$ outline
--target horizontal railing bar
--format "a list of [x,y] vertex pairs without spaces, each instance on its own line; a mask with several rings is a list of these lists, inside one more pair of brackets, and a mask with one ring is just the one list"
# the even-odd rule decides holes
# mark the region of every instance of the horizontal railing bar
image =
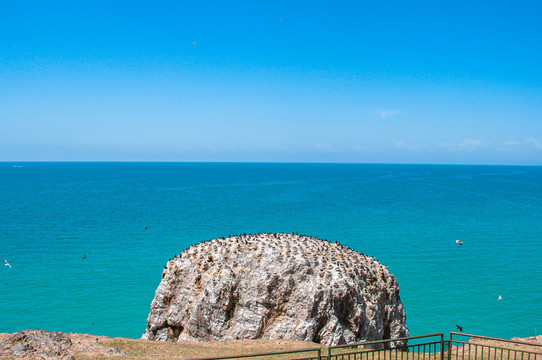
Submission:
[[435,344],[439,344],[442,342],[438,341],[434,341],[432,342],[422,343],[416,344],[406,345],[402,347],[396,349],[404,348],[405,347],[418,346],[431,345]]
[[[481,343],[472,343],[468,341],[456,340],[451,340],[451,343],[464,344],[468,344],[472,346],[490,347],[491,348],[504,349],[508,350],[509,349],[513,351],[515,350],[519,351],[523,351],[523,350],[515,348],[511,348],[494,345],[487,344]],[[519,344],[527,346],[532,346],[533,344],[532,343],[518,343],[514,342],[510,345],[515,345]],[[534,344],[534,345],[540,345],[538,344]]]
[[532,346],[542,347],[542,344],[535,343],[517,340],[513,340],[497,338],[484,336],[469,334],[463,333],[451,332],[450,335],[457,335],[469,337],[496,341],[512,343],[521,344]]
[[352,347],[356,346],[365,345],[375,344],[389,342],[396,342],[406,340],[411,340],[415,339],[431,337],[438,336],[443,336],[443,333],[434,333],[436,334],[422,335],[410,337],[397,338],[391,339],[381,340],[366,342],[362,342],[354,344],[349,344],[339,345],[328,347],[331,349],[348,347]]
[[[207,360],[228,359],[235,359],[247,357],[258,357],[263,356],[280,355],[300,353],[307,352],[315,351],[317,352],[321,352],[321,348],[312,348],[308,349],[291,350],[274,352],[262,353],[247,354],[239,355],[235,355],[219,357],[191,358],[187,360]],[[318,356],[314,357],[317,358]]]
[[503,347],[496,346],[483,344],[479,344],[462,341],[454,340],[452,340],[452,343],[460,343],[465,345],[467,344],[471,346],[475,346],[483,348],[493,349],[497,350],[514,351],[523,353],[528,354],[532,354],[541,355],[542,353],[542,352],[531,351],[520,349],[507,348]]

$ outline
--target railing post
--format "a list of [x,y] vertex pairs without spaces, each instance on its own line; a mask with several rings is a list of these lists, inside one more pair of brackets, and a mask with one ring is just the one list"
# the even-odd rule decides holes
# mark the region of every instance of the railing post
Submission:
[[444,360],[444,334],[442,333],[440,334],[441,340],[440,345],[441,349],[440,354],[440,360]]
[[[452,354],[452,332],[449,333],[448,350],[448,360],[451,360]],[[457,347],[457,351],[459,351],[459,347]],[[458,354],[457,353],[456,359],[458,358]]]
[[329,345],[327,348],[328,357],[327,360],[331,360],[331,348]]

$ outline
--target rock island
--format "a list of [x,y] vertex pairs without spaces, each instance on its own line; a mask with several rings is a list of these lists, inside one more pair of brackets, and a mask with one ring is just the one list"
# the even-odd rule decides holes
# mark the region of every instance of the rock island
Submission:
[[313,237],[283,233],[261,233],[217,238],[187,248],[165,265],[160,283],[151,304],[144,339],[167,341],[222,341],[248,339],[287,339],[309,341],[330,345],[404,337],[408,336],[405,311],[399,296],[399,288],[396,278],[378,261],[342,245]]

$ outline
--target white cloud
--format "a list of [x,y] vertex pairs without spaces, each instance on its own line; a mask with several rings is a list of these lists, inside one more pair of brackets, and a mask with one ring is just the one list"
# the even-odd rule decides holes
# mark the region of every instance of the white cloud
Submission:
[[314,149],[318,151],[323,152],[333,153],[338,152],[335,148],[329,145],[327,145],[318,143],[314,145]]
[[504,144],[506,146],[513,147],[511,146],[517,147],[521,146],[526,147],[537,149],[542,149],[542,142],[535,138],[530,137],[522,141],[518,141],[514,140],[505,141]]
[[384,120],[389,117],[392,116],[399,114],[399,111],[389,109],[391,110],[375,110],[375,112],[380,118]]
[[481,146],[482,145],[482,141],[480,139],[466,138],[458,145],[460,149],[468,150],[472,150]]
[[353,145],[351,149],[355,151],[366,152],[374,152],[374,149],[370,148],[370,147],[358,145]]
[[440,147],[446,148],[453,151],[473,151],[479,149],[482,145],[482,141],[479,139],[469,138],[465,138],[465,139],[458,143],[441,143],[437,145]]
[[411,151],[423,150],[428,148],[427,146],[418,144],[411,144],[403,141],[399,141],[394,144],[395,146],[396,147],[400,149]]

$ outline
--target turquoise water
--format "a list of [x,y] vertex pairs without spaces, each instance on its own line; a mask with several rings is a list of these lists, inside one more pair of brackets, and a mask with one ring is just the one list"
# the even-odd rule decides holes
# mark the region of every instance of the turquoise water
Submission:
[[[463,326],[465,332],[499,337],[528,336],[542,333],[542,167],[336,164],[171,163],[0,163],[0,263],[5,259],[13,266],[0,268],[0,332],[13,332],[29,328],[139,338],[145,329],[147,315],[164,263],[191,244],[230,234],[266,232],[296,232],[338,242],[379,259],[397,277],[407,314],[407,324],[412,335],[455,330],[455,323]],[[465,245],[454,244],[460,238]]]

